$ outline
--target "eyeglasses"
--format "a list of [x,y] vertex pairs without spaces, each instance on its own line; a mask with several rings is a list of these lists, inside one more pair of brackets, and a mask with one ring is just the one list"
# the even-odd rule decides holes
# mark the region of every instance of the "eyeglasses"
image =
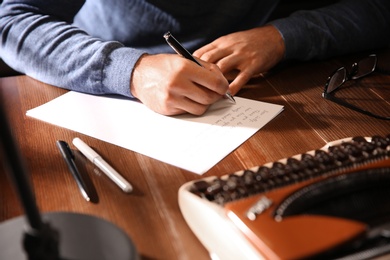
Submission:
[[356,80],[364,77],[370,74],[375,71],[385,72],[377,69],[377,56],[374,54],[372,54],[367,57],[353,64],[350,72],[349,73],[345,67],[338,68],[327,80],[322,96],[326,99],[353,110],[362,113],[379,119],[390,120],[390,116],[384,116],[376,114],[364,109],[358,107],[342,99],[335,97],[334,94],[343,84],[349,80]]

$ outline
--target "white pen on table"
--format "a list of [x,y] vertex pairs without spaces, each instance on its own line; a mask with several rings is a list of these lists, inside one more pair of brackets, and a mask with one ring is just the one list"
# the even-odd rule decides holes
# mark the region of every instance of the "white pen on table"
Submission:
[[78,139],[77,137],[73,139],[73,144],[79,149],[81,153],[85,156],[95,165],[101,170],[115,183],[125,192],[128,193],[132,191],[133,189],[132,185],[125,179],[114,169],[98,154],[95,151],[79,138]]

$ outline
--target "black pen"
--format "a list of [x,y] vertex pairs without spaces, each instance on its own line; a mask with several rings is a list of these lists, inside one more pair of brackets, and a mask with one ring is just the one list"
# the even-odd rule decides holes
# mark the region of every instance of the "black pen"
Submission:
[[[164,34],[164,38],[165,38],[167,42],[174,51],[178,54],[185,58],[190,60],[194,62],[200,66],[203,67],[192,55],[192,54],[181,45],[170,32],[168,32]],[[232,103],[236,103],[234,98],[233,97],[230,93],[231,92],[227,92],[225,95],[225,97],[231,101]]]
[[74,156],[68,144],[64,141],[58,140],[56,143],[68,167],[74,178],[83,197],[88,201],[90,201],[90,197],[88,194],[87,190],[88,190],[82,177],[79,171],[78,170],[74,160]]

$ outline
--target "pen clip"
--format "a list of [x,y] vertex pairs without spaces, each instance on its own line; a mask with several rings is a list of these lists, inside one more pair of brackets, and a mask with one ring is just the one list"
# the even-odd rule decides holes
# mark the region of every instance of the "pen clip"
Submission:
[[198,65],[202,67],[203,67],[198,60],[194,58],[190,52],[185,48],[182,45],[179,41],[177,41],[175,37],[168,31],[163,36],[168,44],[175,52],[181,56],[194,62]]
[[57,146],[59,149],[61,153],[64,158],[70,158],[74,160],[75,158],[73,151],[70,148],[67,142],[61,140],[57,140],[56,142]]

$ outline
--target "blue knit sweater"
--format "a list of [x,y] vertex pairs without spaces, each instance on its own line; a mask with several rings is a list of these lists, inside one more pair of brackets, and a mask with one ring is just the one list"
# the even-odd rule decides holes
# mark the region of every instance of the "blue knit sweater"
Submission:
[[60,87],[83,92],[98,94],[118,94],[131,97],[129,86],[134,65],[143,53],[156,53],[173,52],[163,40],[163,34],[170,30],[189,50],[193,51],[218,37],[235,31],[247,29],[271,23],[280,31],[284,39],[286,48],[286,59],[323,59],[331,56],[389,45],[390,37],[390,0],[347,0],[321,9],[309,11],[299,11],[288,17],[274,21],[267,21],[279,1],[273,0],[103,0],[5,0],[0,9],[0,55],[8,65],[17,70],[41,81]]

